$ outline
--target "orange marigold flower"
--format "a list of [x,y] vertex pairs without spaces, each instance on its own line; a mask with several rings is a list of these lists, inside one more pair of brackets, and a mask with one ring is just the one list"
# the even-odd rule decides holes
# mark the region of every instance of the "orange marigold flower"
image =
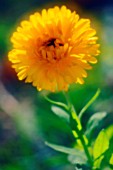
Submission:
[[13,63],[13,68],[16,70],[19,80],[25,79],[25,82],[32,82],[33,86],[36,86],[38,90],[47,89],[45,90],[54,91],[67,90],[69,85],[73,83],[80,83],[80,84],[84,83],[83,78],[88,76],[87,75],[86,69],[91,69],[91,65],[88,63],[96,63],[97,59],[93,56],[97,56],[99,53],[99,49],[98,51],[99,44],[95,44],[98,38],[95,35],[96,31],[90,27],[90,19],[79,19],[79,15],[74,12],[72,12],[64,6],[60,8],[56,6],[47,10],[43,9],[41,15],[37,12],[30,16],[29,20],[22,21],[16,32],[14,32],[11,38],[11,42],[13,43],[13,50],[9,52],[8,56],[10,61]]

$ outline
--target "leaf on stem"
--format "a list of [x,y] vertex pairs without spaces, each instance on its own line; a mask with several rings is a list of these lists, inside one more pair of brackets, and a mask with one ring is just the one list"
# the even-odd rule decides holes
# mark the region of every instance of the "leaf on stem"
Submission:
[[108,137],[108,138],[110,141],[113,137],[113,125],[111,125],[107,128],[106,129],[106,133]]
[[111,166],[112,164],[113,166],[113,154],[112,154],[109,162]]
[[87,124],[86,131],[85,133],[88,138],[90,138],[91,134],[96,128],[97,127],[98,127],[103,118],[106,117],[107,113],[105,112],[98,112],[94,114],[90,117],[90,118]]
[[104,157],[105,150],[106,151],[109,147],[109,141],[106,135],[105,130],[102,130],[97,137],[96,142],[95,140],[93,151],[93,155],[95,162],[94,163],[94,167],[99,168],[100,168],[100,166],[101,162]]
[[96,100],[100,93],[100,89],[98,89],[94,95],[88,102],[82,109],[79,114],[79,118],[81,119],[83,115],[90,105]]
[[77,164],[82,165],[87,163],[87,158],[84,152],[79,150],[73,155],[72,154],[68,156],[69,163],[70,161],[71,163],[72,164]]
[[51,103],[55,105],[60,106],[66,109],[67,110],[68,110],[68,106],[65,104],[61,102],[58,102],[50,99],[46,96],[44,96],[45,99]]
[[79,149],[74,148],[70,148],[58,145],[53,144],[46,142],[45,143],[46,145],[55,150],[66,154],[69,154],[68,160],[73,164],[78,164],[83,165],[81,164],[86,164],[87,160],[87,158],[84,152],[79,150]]
[[69,123],[69,114],[63,109],[59,107],[53,105],[51,108],[54,114],[56,115],[66,122]]
[[79,150],[78,149],[65,147],[60,145],[52,144],[46,141],[45,144],[51,148],[55,150],[66,154],[75,155],[77,154]]

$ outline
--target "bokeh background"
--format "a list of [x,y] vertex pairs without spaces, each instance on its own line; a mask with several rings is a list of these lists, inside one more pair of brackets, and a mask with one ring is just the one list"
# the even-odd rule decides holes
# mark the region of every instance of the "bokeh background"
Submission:
[[72,102],[79,113],[81,109],[94,94],[99,87],[101,90],[101,94],[91,107],[87,111],[83,118],[84,129],[87,121],[91,114],[98,112],[107,111],[107,116],[96,129],[93,137],[95,138],[101,128],[107,127],[113,124],[113,2],[110,0],[69,0],[65,1],[41,0],[0,0],[0,170],[70,170],[74,170],[74,166],[69,163],[65,154],[59,153],[51,149],[43,143],[47,141],[70,147],[74,145],[74,139],[70,132],[70,130],[66,124],[53,114],[50,104],[42,96],[48,94],[51,99],[65,102],[65,100],[62,93],[58,93],[54,94],[43,91],[44,92],[39,92],[30,84],[26,84],[23,82],[18,81],[15,73],[7,59],[8,52],[11,48],[10,38],[16,27],[23,18],[28,18],[28,15],[36,11],[39,11],[44,8],[49,8],[58,5],[58,6],[65,5],[72,10],[76,10],[82,18],[90,18],[91,20],[92,27],[96,29],[98,33],[101,52],[100,56],[98,56],[98,64],[94,65],[93,70],[89,71],[89,75],[86,79],[84,85],[72,85],[68,92]]

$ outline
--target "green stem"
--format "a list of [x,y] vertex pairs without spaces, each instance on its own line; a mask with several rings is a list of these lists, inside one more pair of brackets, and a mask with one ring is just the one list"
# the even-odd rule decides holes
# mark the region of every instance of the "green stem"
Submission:
[[80,119],[79,119],[73,106],[72,103],[71,103],[67,93],[65,93],[65,95],[69,108],[68,110],[70,114],[70,118],[74,123],[73,122],[74,126],[74,127],[71,128],[77,133],[79,140],[80,140],[83,147],[85,153],[87,157],[88,161],[92,168],[93,163],[92,158],[90,154],[84,137],[83,131],[79,129],[77,125],[77,121],[73,118],[73,113],[76,114],[78,120],[80,121]]
[[90,154],[86,143],[84,139],[82,131],[81,131],[77,128],[75,128],[75,130],[78,136],[80,141],[81,141],[83,147],[89,163],[92,167],[93,163],[93,162]]
[[68,93],[68,92],[63,91],[63,93],[66,99],[68,106],[68,110],[70,110],[72,105],[69,98]]

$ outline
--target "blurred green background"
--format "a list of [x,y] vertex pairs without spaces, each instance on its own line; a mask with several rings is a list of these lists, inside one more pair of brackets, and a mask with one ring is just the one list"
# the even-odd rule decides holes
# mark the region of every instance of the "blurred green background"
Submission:
[[94,139],[101,128],[107,127],[113,124],[113,4],[111,0],[105,0],[101,1],[97,0],[69,0],[65,1],[33,0],[0,0],[0,170],[70,170],[74,170],[74,166],[67,161],[67,155],[55,151],[44,145],[44,141],[47,141],[70,147],[74,145],[74,139],[70,132],[69,127],[62,121],[52,113],[50,104],[44,99],[43,95],[48,94],[51,99],[65,102],[63,94],[59,93],[54,94],[46,92],[39,92],[30,84],[26,84],[23,82],[18,81],[15,73],[7,59],[8,52],[11,48],[10,38],[16,27],[23,18],[36,11],[39,11],[44,8],[49,8],[58,5],[65,5],[72,10],[76,10],[79,15],[83,18],[90,18],[92,26],[96,29],[99,37],[99,42],[101,45],[101,54],[98,58],[98,64],[93,66],[93,70],[89,71],[89,75],[86,79],[84,85],[72,85],[68,92],[72,101],[78,113],[87,102],[94,94],[99,87],[101,90],[101,94],[91,107],[87,111],[83,118],[82,122],[85,128],[86,123],[91,115],[96,112],[107,111],[107,117],[103,120],[94,133]]

